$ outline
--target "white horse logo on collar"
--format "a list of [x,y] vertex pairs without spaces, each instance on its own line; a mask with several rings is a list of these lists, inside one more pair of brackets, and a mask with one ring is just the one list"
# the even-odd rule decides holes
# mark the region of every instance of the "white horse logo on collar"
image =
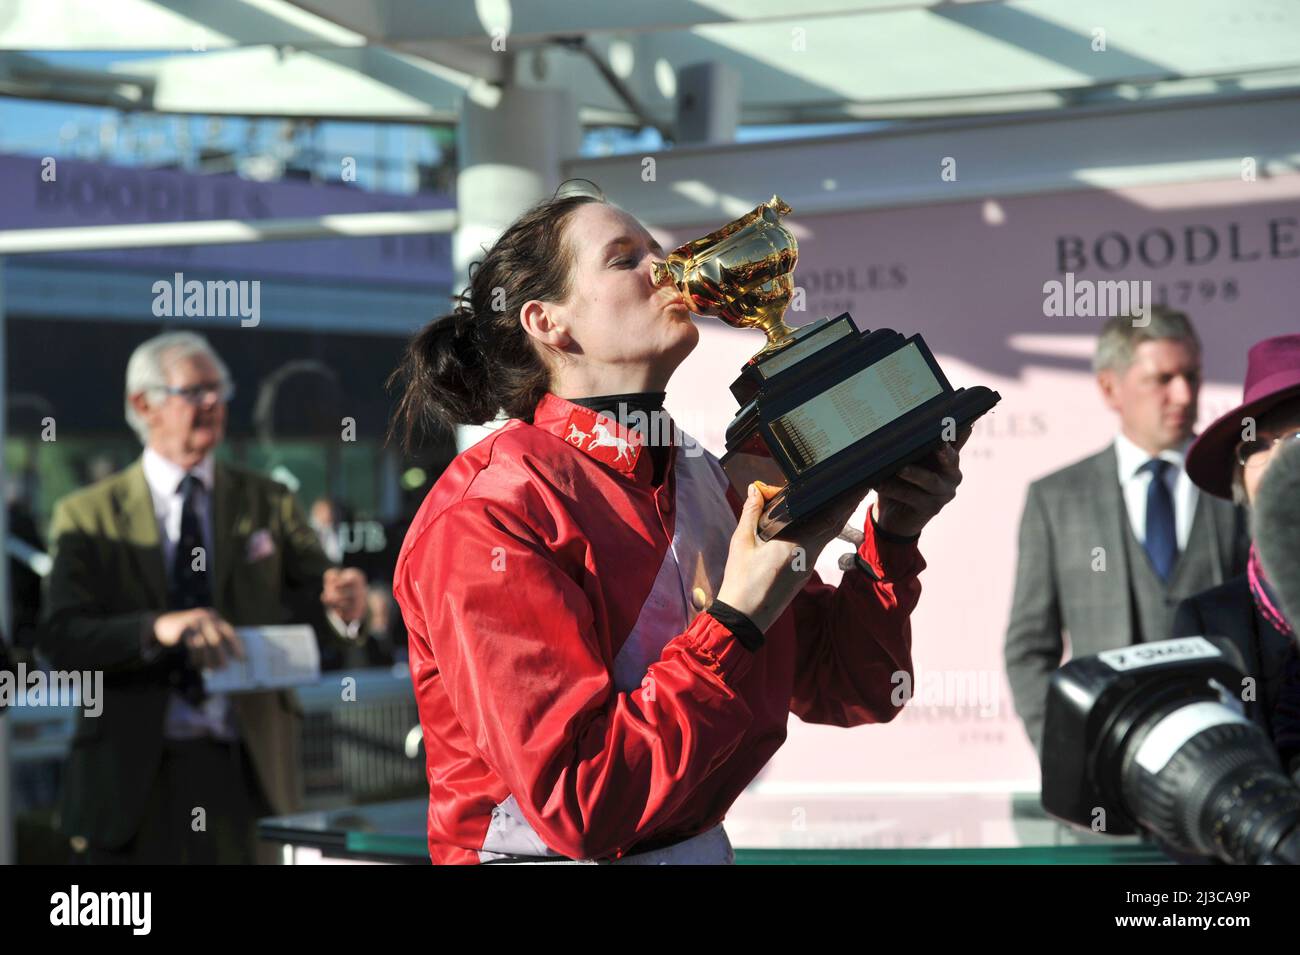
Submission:
[[589,452],[601,447],[613,447],[617,449],[615,462],[625,459],[631,464],[632,459],[630,453],[633,448],[633,444],[625,438],[611,433],[603,423],[598,422],[593,425],[592,432],[594,436],[587,448]]
[[566,436],[565,440],[580,448],[583,446],[583,442],[590,438],[591,434],[578,428],[576,424],[569,422],[569,431]]

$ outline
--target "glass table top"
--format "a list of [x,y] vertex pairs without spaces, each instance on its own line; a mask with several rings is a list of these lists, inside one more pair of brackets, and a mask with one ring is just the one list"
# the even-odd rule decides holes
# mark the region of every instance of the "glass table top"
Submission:
[[[751,811],[734,824],[730,816],[724,824],[733,843],[737,864],[1128,864],[1169,862],[1157,847],[1137,836],[1108,836],[1076,831],[1046,816],[1033,795],[935,794],[920,796],[837,797],[831,809],[805,797],[802,812],[784,813],[784,807],[772,807],[772,814],[784,814],[784,829],[763,825]],[[312,849],[328,858],[427,863],[426,799],[411,799],[261,819],[259,830],[262,839]],[[917,828],[916,819],[930,820],[928,830]],[[973,816],[980,821],[973,829],[968,820]]]

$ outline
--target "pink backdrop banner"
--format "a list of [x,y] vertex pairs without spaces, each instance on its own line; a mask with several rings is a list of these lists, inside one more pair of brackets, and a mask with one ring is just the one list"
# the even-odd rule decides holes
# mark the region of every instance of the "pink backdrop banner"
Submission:
[[[1249,346],[1261,338],[1300,330],[1300,175],[1256,181],[1220,181],[990,199],[815,216],[794,214],[786,220],[801,245],[795,284],[806,291],[805,311],[788,314],[792,325],[849,310],[860,327],[922,333],[955,387],[982,384],[1001,392],[1002,402],[978,424],[962,455],[964,481],[954,502],[924,531],[920,546],[928,564],[913,624],[916,677],[912,702],[893,723],[849,730],[806,725],[791,717],[788,741],[728,818],[743,830],[747,813],[759,813],[761,798],[937,791],[994,792],[1037,785],[1037,762],[1012,706],[1001,657],[1012,595],[1018,523],[1028,482],[1101,449],[1114,437],[1116,421],[1101,401],[1089,363],[1101,318],[1045,316],[1043,283],[1053,280],[1151,280],[1153,296],[1189,313],[1205,345],[1201,425],[1237,404]],[[727,386],[763,337],[703,318],[700,344],[672,381],[667,406],[683,427],[720,455],[726,426],[736,406]],[[713,230],[719,221],[659,234],[667,247]],[[837,580],[836,559],[850,547],[835,541],[817,566],[824,579]]]

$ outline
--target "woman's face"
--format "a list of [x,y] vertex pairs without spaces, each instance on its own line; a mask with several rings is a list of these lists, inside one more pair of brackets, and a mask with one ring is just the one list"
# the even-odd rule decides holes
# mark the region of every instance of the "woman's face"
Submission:
[[[1257,425],[1257,437],[1266,442],[1300,430],[1300,400],[1288,399],[1279,407],[1270,411],[1261,417]],[[1268,450],[1255,455],[1242,470],[1242,480],[1250,506],[1254,506],[1261,483],[1270,463],[1282,447],[1280,443],[1272,443]]]
[[566,331],[569,341],[561,347],[569,359],[583,366],[582,373],[594,384],[625,390],[663,390],[671,374],[697,344],[699,332],[679,293],[673,287],[655,287],[651,277],[652,265],[664,258],[664,250],[642,225],[628,213],[603,201],[580,205],[567,220],[567,240],[573,256],[569,299],[562,303],[541,303],[551,321]]

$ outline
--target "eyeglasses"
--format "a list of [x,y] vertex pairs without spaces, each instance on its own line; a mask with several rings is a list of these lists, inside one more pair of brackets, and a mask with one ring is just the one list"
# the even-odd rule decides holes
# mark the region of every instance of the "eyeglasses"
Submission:
[[183,388],[174,386],[159,386],[156,390],[171,396],[180,397],[188,403],[195,406],[201,406],[207,403],[209,399],[213,399],[217,402],[227,402],[234,396],[236,386],[232,383],[198,385]]
[[1300,440],[1300,429],[1296,429],[1270,439],[1265,438],[1239,442],[1236,448],[1236,460],[1244,467],[1254,467],[1263,463],[1267,454],[1279,443]]

